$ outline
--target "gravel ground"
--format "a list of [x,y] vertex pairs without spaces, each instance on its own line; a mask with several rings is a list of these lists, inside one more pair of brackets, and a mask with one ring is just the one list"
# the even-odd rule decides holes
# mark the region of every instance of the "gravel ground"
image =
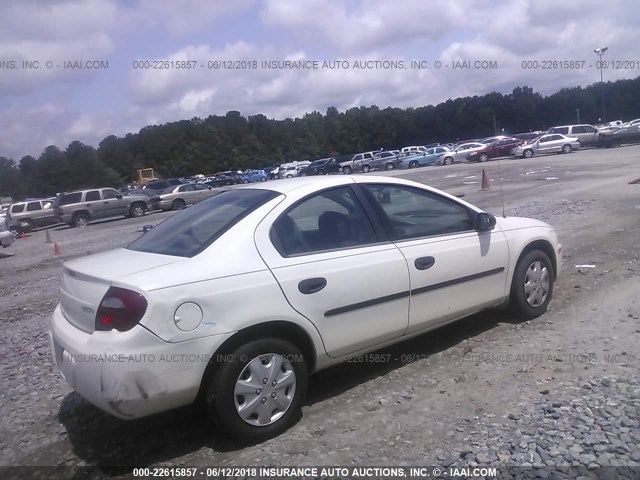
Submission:
[[[130,477],[130,469],[107,466],[164,465],[433,465],[468,467],[472,464],[520,467],[510,472],[517,477],[555,475],[559,478],[624,476],[640,479],[638,443],[640,299],[639,187],[625,184],[637,176],[640,147],[608,150],[606,159],[599,151],[507,163],[501,168],[504,178],[518,179],[504,184],[506,214],[529,216],[547,221],[557,228],[563,245],[565,266],[548,313],[532,322],[520,322],[504,312],[486,312],[379,352],[378,361],[352,361],[313,375],[301,421],[284,435],[253,447],[237,446],[218,432],[194,406],[130,422],[121,421],[104,414],[71,391],[51,362],[47,338],[49,319],[55,305],[62,262],[71,258],[125,245],[139,235],[143,224],[156,224],[170,214],[152,214],[143,218],[100,223],[81,230],[51,227],[52,239],[62,247],[62,256],[53,256],[53,245],[44,243],[45,231],[37,231],[10,247],[16,256],[0,260],[0,325],[4,326],[0,342],[0,465],[99,466],[90,476]],[[499,189],[478,193],[478,186],[465,186],[464,180],[495,164],[418,169],[409,176],[452,192],[463,191],[469,201],[496,213],[501,209]],[[594,263],[595,269],[578,270],[575,264]],[[561,470],[578,465],[582,471]],[[535,162],[552,165],[541,170]]]

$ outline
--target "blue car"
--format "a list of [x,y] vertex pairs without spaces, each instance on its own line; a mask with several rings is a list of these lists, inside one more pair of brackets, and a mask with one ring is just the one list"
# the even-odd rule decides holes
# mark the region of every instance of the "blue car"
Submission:
[[427,149],[424,153],[413,154],[405,157],[401,157],[402,163],[402,168],[415,168],[422,166],[435,165],[437,161],[441,156],[450,151],[447,147],[436,147]]
[[241,179],[243,183],[250,183],[262,181],[263,182],[268,179],[268,175],[262,170],[248,170],[241,175]]

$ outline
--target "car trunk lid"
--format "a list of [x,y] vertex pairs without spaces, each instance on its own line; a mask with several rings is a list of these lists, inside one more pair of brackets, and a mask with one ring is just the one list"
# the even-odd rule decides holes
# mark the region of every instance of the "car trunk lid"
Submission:
[[84,332],[91,333],[95,330],[95,318],[97,310],[105,294],[113,282],[130,274],[147,270],[183,260],[185,258],[133,251],[123,248],[75,260],[65,263],[60,290],[60,304],[62,312],[67,321]]

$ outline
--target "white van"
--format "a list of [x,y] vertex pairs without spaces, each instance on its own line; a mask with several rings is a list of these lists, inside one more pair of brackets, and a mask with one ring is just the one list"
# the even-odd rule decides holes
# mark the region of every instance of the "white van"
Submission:
[[593,145],[597,143],[599,138],[599,131],[592,125],[582,124],[580,125],[571,125],[551,127],[547,132],[549,134],[561,134],[570,137],[577,138],[582,146],[587,145]]

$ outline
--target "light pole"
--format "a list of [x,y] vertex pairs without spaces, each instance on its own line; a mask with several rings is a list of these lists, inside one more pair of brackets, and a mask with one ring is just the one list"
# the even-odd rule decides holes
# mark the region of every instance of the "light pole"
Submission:
[[604,46],[606,47],[598,48],[594,49],[594,53],[598,54],[599,60],[600,71],[601,85],[601,91],[602,113],[602,123],[606,122],[605,111],[604,87],[603,78],[603,66],[602,57],[604,53],[608,50],[608,47]]
[[492,113],[493,121],[494,132],[494,136],[497,136],[497,129],[496,124],[495,113]]
[[580,116],[579,109],[576,109],[577,119],[577,123],[580,124]]

